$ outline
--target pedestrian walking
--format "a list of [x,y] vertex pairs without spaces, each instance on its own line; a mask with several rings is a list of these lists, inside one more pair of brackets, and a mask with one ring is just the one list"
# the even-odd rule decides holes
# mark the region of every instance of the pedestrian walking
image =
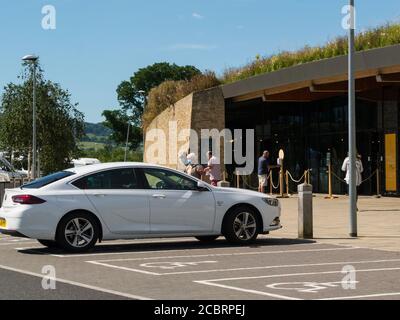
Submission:
[[269,151],[265,150],[262,155],[258,160],[258,178],[259,182],[258,189],[259,192],[265,193],[267,192],[266,187],[267,189],[268,180],[268,176],[270,169],[269,155]]
[[204,170],[209,177],[211,182],[211,185],[216,186],[217,186],[219,181],[221,181],[221,168],[220,163],[218,158],[214,156],[213,155],[211,151],[208,151],[207,154],[208,158],[208,162],[207,166]]
[[[362,174],[364,170],[363,165],[361,159],[361,155],[357,154],[356,161],[356,187],[357,185],[356,193],[356,197],[358,201],[358,189],[362,182]],[[342,167],[342,171],[346,172],[345,180],[347,184],[348,192],[349,195],[350,193],[350,188],[349,184],[350,180],[350,159],[348,155],[344,160]]]

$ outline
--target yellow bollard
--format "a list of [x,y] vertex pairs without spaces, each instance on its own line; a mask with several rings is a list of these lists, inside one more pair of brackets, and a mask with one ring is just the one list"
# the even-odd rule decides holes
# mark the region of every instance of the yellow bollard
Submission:
[[325,197],[325,199],[334,199],[338,198],[337,196],[333,196],[332,185],[332,171],[331,164],[329,164],[328,167],[328,196]]
[[286,177],[286,195],[289,195],[289,178],[288,171],[285,172],[286,176],[285,179]]

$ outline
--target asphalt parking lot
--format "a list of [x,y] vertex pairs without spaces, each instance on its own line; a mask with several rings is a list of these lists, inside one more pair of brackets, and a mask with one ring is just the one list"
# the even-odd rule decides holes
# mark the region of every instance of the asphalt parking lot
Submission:
[[[211,244],[203,244],[192,238],[121,241],[108,242],[97,245],[93,251],[85,254],[67,254],[61,251],[44,248],[34,240],[12,238],[0,234],[0,299],[203,299],[212,300],[231,299],[235,300],[262,299],[400,299],[400,253],[347,246],[340,246],[309,241],[272,238],[263,235],[254,245],[245,247],[231,246],[222,238]],[[42,283],[44,274],[42,272],[46,266],[54,267],[57,280],[55,289],[43,290]]]

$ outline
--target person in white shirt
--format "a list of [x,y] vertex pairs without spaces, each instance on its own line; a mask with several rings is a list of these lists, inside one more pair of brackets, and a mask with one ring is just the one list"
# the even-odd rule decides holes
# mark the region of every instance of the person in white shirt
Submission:
[[217,157],[213,156],[211,151],[207,151],[208,159],[208,165],[204,170],[209,176],[211,183],[211,185],[216,186],[217,186],[219,181],[221,181],[221,167],[219,161]]
[[[358,154],[356,158],[356,176],[357,196],[357,201],[358,199],[358,187],[361,185],[362,181],[362,174],[364,170],[363,165],[361,159],[361,155]],[[351,192],[349,192],[350,172],[350,161],[349,156],[347,156],[344,161],[342,167],[342,171],[346,172],[345,180],[348,186],[348,194]]]

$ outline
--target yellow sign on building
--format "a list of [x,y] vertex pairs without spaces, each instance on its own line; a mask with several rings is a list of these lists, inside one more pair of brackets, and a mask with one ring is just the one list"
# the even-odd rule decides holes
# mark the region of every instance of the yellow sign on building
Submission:
[[386,192],[397,192],[397,162],[396,145],[397,135],[393,133],[394,134],[385,134],[385,162]]

